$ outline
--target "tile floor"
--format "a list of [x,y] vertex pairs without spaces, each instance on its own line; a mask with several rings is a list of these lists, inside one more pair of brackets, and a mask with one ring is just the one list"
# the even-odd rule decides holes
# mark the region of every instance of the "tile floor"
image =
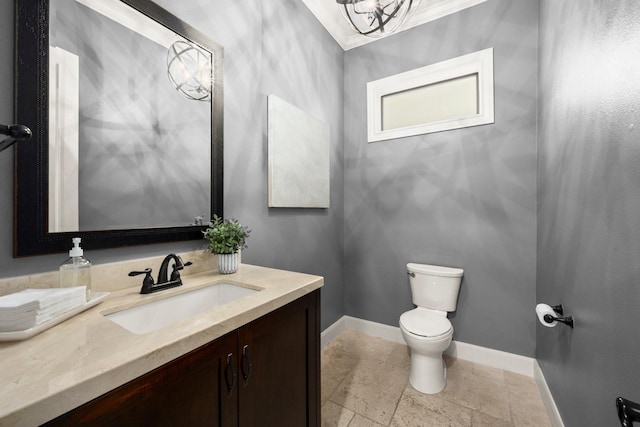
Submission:
[[448,372],[447,386],[443,392],[435,395],[424,395],[414,390],[408,382],[410,360],[408,347],[348,330],[343,332],[325,348],[322,354],[322,385],[321,394],[323,426],[375,427],[379,426],[494,427],[546,427],[550,426],[540,395],[532,378],[502,370],[458,359],[446,358]]

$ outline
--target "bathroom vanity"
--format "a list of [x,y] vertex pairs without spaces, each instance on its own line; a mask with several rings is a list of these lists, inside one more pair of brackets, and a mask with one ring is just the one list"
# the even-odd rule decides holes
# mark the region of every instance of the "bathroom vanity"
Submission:
[[[149,295],[139,295],[139,287],[113,292],[103,303],[27,341],[1,344],[0,351],[3,367],[0,377],[0,425],[132,425],[317,426],[320,421],[320,288],[323,282],[322,277],[246,265],[242,265],[238,273],[222,276],[211,271],[186,277],[183,287]],[[209,286],[219,282],[234,283],[256,289],[255,293],[193,317],[145,334],[134,334],[108,319],[105,315],[155,300]]]

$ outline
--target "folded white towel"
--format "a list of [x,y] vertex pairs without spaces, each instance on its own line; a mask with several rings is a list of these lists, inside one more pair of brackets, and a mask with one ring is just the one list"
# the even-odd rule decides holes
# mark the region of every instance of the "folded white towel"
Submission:
[[[84,287],[78,287],[76,288],[68,288],[75,291],[72,292],[68,291],[63,294],[64,298],[53,299],[45,297],[44,301],[38,296],[39,292],[27,292],[27,290],[14,294],[8,295],[4,297],[0,297],[0,316],[8,314],[13,315],[33,312],[34,311],[42,311],[57,307],[57,306],[66,304],[72,300],[86,298],[86,293],[83,295]],[[20,303],[20,300],[24,300],[27,295],[35,300]],[[15,298],[9,298],[22,293],[25,294]],[[18,303],[12,303],[12,300]]]
[[0,297],[0,332],[18,331],[28,329],[50,320],[62,314],[86,303],[86,287],[43,289],[29,289],[6,296]]
[[87,290],[82,286],[77,287],[42,289],[28,289],[8,295],[0,297],[0,312],[22,312],[46,308]]
[[54,314],[67,309],[72,308],[85,303],[86,299],[84,295],[77,295],[79,296],[74,296],[58,303],[43,309],[32,310],[24,312],[10,312],[0,313],[0,322],[5,321],[17,320],[26,318],[30,318],[36,315],[45,316],[45,315]]

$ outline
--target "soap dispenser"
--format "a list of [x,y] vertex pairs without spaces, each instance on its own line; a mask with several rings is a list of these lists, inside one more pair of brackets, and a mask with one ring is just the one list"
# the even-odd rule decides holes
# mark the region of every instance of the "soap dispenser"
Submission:
[[81,238],[76,237],[72,239],[73,246],[69,253],[70,258],[65,261],[60,267],[59,283],[61,287],[68,287],[85,286],[87,300],[89,300],[91,296],[91,264],[89,260],[83,257],[83,250],[80,246]]

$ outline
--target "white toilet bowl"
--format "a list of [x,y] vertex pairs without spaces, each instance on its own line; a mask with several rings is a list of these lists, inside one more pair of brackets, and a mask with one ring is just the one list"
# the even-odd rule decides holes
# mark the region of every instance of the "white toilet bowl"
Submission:
[[453,328],[446,317],[446,313],[422,308],[417,308],[403,314],[400,318],[400,328],[404,339],[411,350],[411,364],[409,381],[414,388],[422,393],[431,394],[439,393],[446,387],[446,368],[442,355],[452,342]]

